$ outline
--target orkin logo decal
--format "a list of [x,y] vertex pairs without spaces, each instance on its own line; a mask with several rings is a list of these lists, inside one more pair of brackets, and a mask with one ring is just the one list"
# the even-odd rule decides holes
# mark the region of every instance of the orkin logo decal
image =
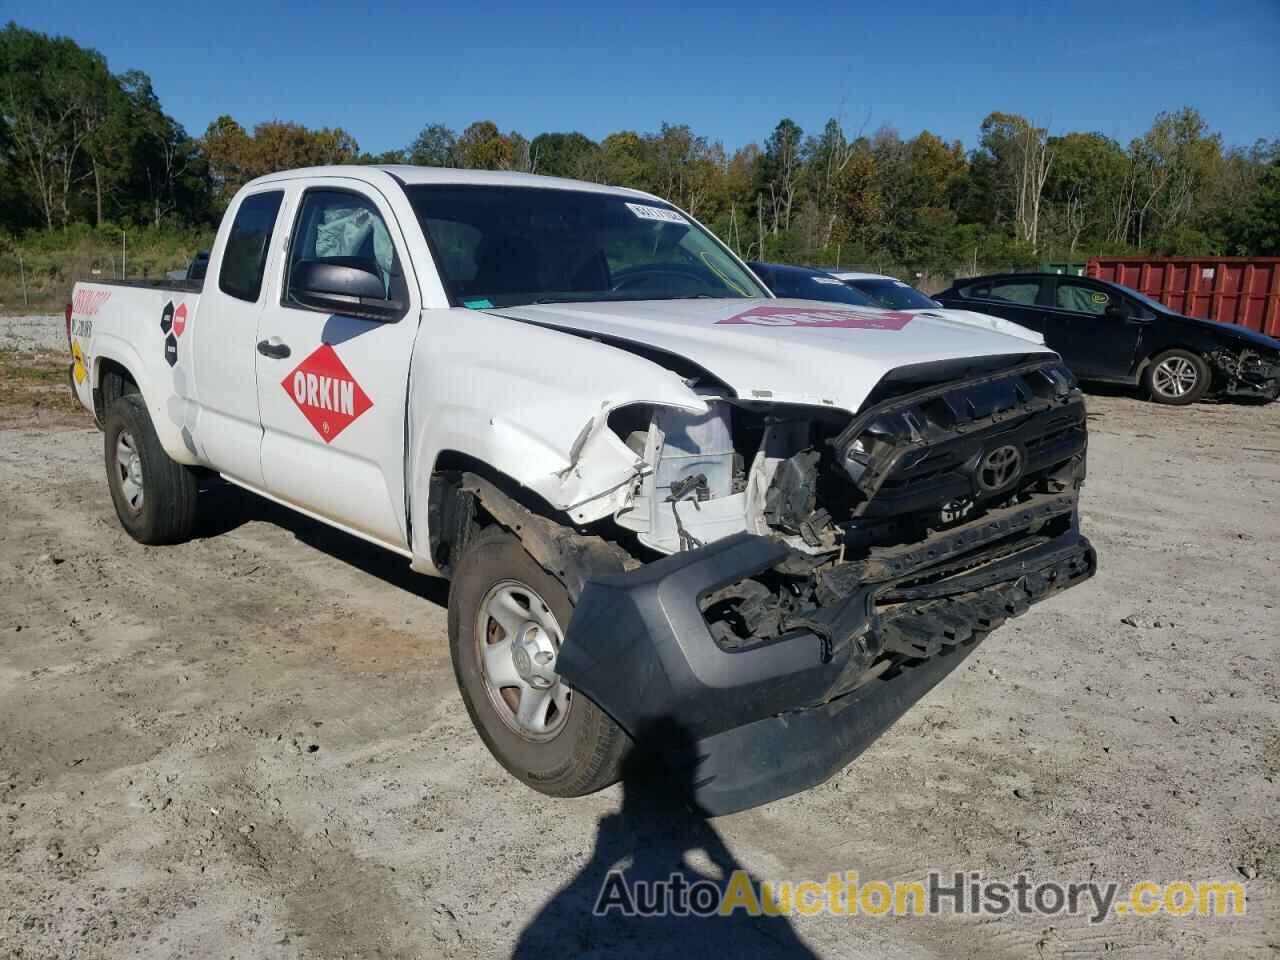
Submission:
[[323,344],[301,362],[280,384],[326,443],[330,443],[355,420],[374,405],[338,356],[331,345]]
[[825,328],[850,328],[897,331],[906,326],[912,319],[912,314],[899,311],[861,311],[846,309],[760,306],[721,320],[716,323],[780,327]]

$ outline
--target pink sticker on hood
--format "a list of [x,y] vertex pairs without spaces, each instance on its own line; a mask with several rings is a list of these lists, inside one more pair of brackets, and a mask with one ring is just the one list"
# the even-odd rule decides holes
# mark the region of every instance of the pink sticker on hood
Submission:
[[717,324],[736,324],[779,327],[830,328],[850,328],[898,331],[912,320],[912,314],[900,311],[861,311],[846,309],[760,306],[718,321]]

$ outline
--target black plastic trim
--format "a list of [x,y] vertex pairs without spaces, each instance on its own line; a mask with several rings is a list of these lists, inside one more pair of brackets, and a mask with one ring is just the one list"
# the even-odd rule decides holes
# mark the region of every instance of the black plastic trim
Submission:
[[[693,743],[695,802],[709,813],[726,813],[775,799],[825,780],[859,754],[960,661],[986,633],[1045,597],[1087,579],[1096,569],[1096,555],[1074,520],[1069,531],[1036,547],[919,591],[924,602],[897,607],[881,617],[875,610],[876,597],[893,589],[893,583],[856,583],[802,621],[805,627],[764,643],[731,650],[716,644],[698,602],[713,591],[769,570],[787,558],[790,549],[773,540],[742,533],[694,550],[663,558],[631,572],[588,579],[561,645],[556,667],[562,678],[608,713],[646,749],[662,750],[664,744],[645,741],[649,731],[678,731],[678,739]],[[879,659],[882,675],[867,670]]]

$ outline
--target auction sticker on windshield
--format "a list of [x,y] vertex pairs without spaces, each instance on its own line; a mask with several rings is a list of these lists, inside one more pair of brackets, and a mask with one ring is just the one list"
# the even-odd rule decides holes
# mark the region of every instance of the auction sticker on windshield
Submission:
[[886,310],[866,311],[797,307],[772,307],[760,306],[718,321],[717,324],[753,325],[758,326],[815,328],[848,328],[899,331],[912,321],[913,315],[907,312]]
[[673,210],[635,203],[627,202],[626,206],[637,218],[679,224],[688,224],[687,218]]

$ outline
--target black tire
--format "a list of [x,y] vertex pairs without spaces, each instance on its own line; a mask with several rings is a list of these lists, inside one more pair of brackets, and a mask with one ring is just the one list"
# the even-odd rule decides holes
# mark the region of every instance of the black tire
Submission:
[[609,716],[584,696],[570,689],[568,710],[553,736],[533,741],[512,728],[510,718],[503,718],[486,681],[479,647],[495,624],[487,615],[480,626],[481,606],[493,590],[508,582],[526,587],[541,597],[560,627],[567,626],[573,607],[564,586],[534,560],[516,539],[499,526],[488,526],[472,541],[458,563],[450,587],[448,613],[451,656],[460,693],[476,731],[498,762],[520,781],[543,794],[560,797],[582,796],[610,785],[620,779],[622,762],[630,747],[630,738]]
[[103,410],[109,410],[115,401],[121,397],[139,393],[137,386],[131,379],[114,370],[110,370],[103,374],[101,389],[102,405]]
[[[196,477],[191,469],[172,460],[161,445],[141,395],[134,393],[117,398],[108,409],[104,425],[104,456],[111,496],[119,519],[126,532],[141,544],[154,545],[177,543],[189,538],[195,526],[198,485]],[[136,455],[140,470],[140,485],[121,465],[118,450],[123,438]],[[134,487],[140,490],[140,495],[131,494]]]
[[[1165,351],[1151,360],[1144,373],[1144,386],[1151,401],[1169,405],[1189,405],[1202,399],[1211,386],[1211,374],[1208,364],[1200,355],[1184,349],[1176,348]],[[1171,374],[1174,370],[1194,373],[1194,382],[1189,382],[1184,375],[1181,379]]]

